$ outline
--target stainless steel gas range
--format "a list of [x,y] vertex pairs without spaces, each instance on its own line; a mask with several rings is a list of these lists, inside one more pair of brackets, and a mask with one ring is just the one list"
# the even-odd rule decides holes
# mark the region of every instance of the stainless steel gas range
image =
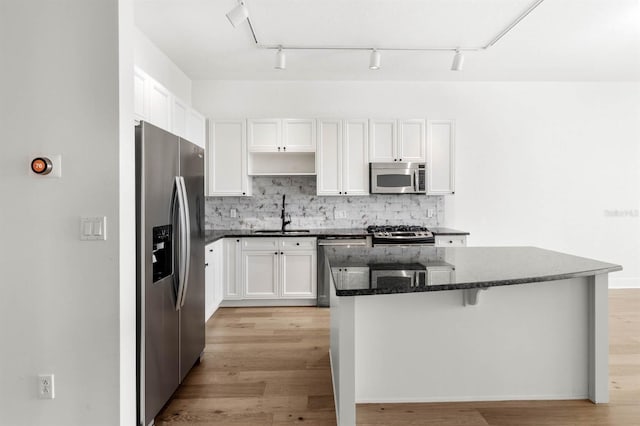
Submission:
[[425,227],[419,226],[412,226],[398,225],[392,226],[386,225],[384,226],[367,226],[367,232],[373,234],[372,241],[373,246],[414,246],[418,245],[425,246],[435,246],[435,238],[432,232]]

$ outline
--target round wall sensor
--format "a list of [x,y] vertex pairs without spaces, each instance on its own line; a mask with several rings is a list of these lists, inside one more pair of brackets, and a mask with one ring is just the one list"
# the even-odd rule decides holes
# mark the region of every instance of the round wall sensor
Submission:
[[31,170],[35,173],[41,175],[45,175],[50,174],[53,168],[53,162],[48,158],[44,157],[38,157],[33,159],[31,163]]

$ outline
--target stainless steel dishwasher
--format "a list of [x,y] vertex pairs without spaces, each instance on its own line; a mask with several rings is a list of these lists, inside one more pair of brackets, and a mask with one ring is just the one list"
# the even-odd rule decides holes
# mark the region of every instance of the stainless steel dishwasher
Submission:
[[317,296],[317,306],[322,307],[329,307],[330,303],[330,272],[328,263],[325,258],[325,248],[340,247],[371,247],[371,236],[361,235],[363,236],[327,236],[318,239],[317,244],[317,287],[318,291]]

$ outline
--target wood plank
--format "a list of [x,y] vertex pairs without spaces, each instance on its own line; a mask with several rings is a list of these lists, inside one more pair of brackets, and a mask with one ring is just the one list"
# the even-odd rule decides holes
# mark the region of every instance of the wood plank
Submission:
[[[329,309],[309,307],[257,307],[253,308],[220,308],[209,321],[206,330],[207,347],[202,363],[194,369],[157,419],[156,425],[187,426],[214,425],[263,425],[282,426],[294,424],[335,426],[335,411],[328,358],[329,340]],[[640,289],[609,290],[609,375],[610,404],[597,405],[585,400],[551,401],[513,401],[413,404],[362,404],[357,407],[358,425],[519,426],[640,426]]]

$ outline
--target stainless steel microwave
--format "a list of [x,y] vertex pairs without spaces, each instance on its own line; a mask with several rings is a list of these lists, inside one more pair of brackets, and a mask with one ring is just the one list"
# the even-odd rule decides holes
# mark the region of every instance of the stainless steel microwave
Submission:
[[422,194],[426,193],[426,169],[424,163],[409,163],[395,162],[393,163],[370,163],[370,193],[375,194],[394,194],[415,193]]

